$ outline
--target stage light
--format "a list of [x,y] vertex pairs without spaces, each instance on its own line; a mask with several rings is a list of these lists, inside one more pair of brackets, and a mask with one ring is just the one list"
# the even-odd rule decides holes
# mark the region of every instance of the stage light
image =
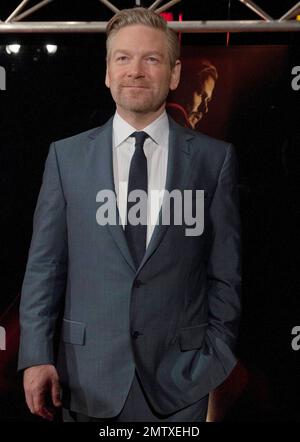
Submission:
[[49,54],[55,54],[57,51],[57,45],[49,44],[46,45],[46,49],[48,53]]
[[18,54],[20,50],[21,46],[18,44],[9,44],[11,45],[6,45],[6,50],[7,54]]
[[174,19],[173,13],[171,12],[163,12],[158,15],[162,16],[167,22],[169,21],[173,21]]

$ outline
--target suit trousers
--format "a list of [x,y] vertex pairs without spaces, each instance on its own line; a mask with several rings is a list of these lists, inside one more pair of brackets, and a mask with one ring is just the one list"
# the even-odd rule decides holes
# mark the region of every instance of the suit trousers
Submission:
[[67,409],[63,409],[63,418],[64,422],[205,422],[206,418],[208,403],[208,394],[196,402],[171,414],[165,415],[160,414],[155,411],[149,401],[144,391],[137,371],[135,369],[135,374],[127,397],[120,413],[114,417],[106,418],[100,418],[90,417]]

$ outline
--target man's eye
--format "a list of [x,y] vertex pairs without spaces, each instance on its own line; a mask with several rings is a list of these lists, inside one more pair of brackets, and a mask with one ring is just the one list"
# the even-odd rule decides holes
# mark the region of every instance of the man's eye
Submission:
[[151,63],[157,63],[158,61],[159,60],[155,57],[151,57],[151,56],[146,59]]
[[119,56],[118,58],[117,56],[117,61],[122,62],[124,62],[128,60],[128,57],[126,56]]

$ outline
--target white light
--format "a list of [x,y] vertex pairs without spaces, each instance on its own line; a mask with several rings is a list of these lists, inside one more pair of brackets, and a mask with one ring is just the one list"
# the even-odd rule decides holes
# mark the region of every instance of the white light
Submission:
[[22,47],[18,44],[9,44],[11,45],[6,45],[6,50],[7,54],[15,54],[19,53],[20,47]]
[[47,43],[46,48],[49,54],[55,54],[57,51],[57,45],[49,44],[48,45]]

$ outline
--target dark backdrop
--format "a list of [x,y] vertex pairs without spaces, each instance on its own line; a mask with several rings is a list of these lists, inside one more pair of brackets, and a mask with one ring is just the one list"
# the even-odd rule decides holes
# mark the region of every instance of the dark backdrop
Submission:
[[[240,169],[241,212],[243,224],[243,313],[238,349],[239,356],[253,377],[252,384],[244,391],[226,417],[227,421],[267,420],[300,421],[299,409],[300,353],[291,349],[291,328],[299,323],[298,230],[299,220],[298,153],[300,137],[299,121],[300,93],[291,89],[291,68],[300,64],[298,39],[294,34],[271,35],[231,35],[230,48],[225,48],[225,35],[212,36],[184,35],[182,41],[187,62],[192,54],[205,55],[218,62],[221,73],[207,119],[203,121],[202,131],[234,143],[238,154]],[[7,91],[0,91],[0,185],[1,199],[0,220],[1,224],[0,249],[0,324],[7,329],[7,350],[0,352],[0,419],[13,420],[34,420],[24,407],[20,379],[16,374],[16,355],[18,340],[18,330],[16,312],[32,231],[32,219],[50,142],[102,124],[114,111],[113,103],[104,85],[105,63],[104,36],[100,34],[88,35],[72,35],[0,36],[0,64],[7,70]],[[6,55],[5,45],[17,41],[23,45],[18,55]],[[56,54],[49,56],[43,46],[46,42],[58,43],[59,47]],[[240,70],[235,70],[233,61],[240,63]]]

